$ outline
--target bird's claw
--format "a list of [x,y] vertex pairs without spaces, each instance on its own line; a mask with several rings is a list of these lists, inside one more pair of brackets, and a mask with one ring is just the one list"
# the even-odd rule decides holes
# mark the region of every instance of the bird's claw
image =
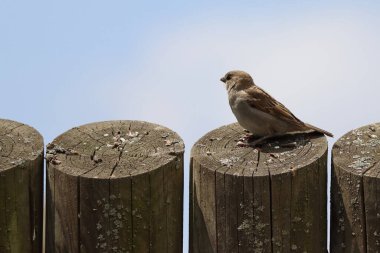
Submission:
[[236,146],[241,147],[246,147],[251,146],[246,142],[245,142],[240,139],[239,140],[236,144]]
[[248,133],[244,135],[240,138],[239,137],[239,141],[242,141],[249,142],[254,138],[252,134]]
[[236,143],[236,146],[241,147],[251,147],[257,149],[258,149],[260,148],[255,145],[258,143],[254,143],[240,140]]

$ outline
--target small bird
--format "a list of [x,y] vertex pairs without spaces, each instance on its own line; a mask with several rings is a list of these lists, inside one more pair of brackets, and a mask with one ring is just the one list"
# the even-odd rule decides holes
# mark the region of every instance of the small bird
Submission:
[[239,124],[246,129],[252,134],[248,139],[254,137],[257,139],[249,143],[252,147],[269,138],[290,134],[313,132],[318,132],[333,137],[332,133],[306,123],[300,120],[283,105],[255,84],[251,76],[247,72],[236,70],[227,73],[220,80],[226,84],[226,88],[228,92],[228,97],[230,106]]

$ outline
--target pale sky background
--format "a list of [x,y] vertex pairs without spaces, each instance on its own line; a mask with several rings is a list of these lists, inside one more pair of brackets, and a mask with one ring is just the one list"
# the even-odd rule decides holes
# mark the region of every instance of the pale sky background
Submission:
[[[180,134],[186,143],[185,184],[185,211],[184,252],[188,246],[188,160],[191,147],[196,140],[210,130],[235,121],[229,107],[225,90],[219,78],[231,69],[242,69],[252,74],[255,82],[292,110],[300,119],[330,131],[337,137],[354,128],[379,121],[379,100],[380,86],[378,82],[380,51],[380,2],[374,1],[158,1],[31,1],[1,0],[0,5],[0,117],[27,123],[40,131],[48,144],[56,136],[73,127],[91,122],[118,119],[133,119],[149,121],[167,126]],[[329,140],[330,146],[337,138]]]

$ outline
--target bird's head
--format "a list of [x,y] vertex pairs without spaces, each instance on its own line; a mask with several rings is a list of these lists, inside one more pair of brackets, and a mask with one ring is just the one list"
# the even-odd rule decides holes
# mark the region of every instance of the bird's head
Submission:
[[240,90],[245,89],[250,87],[255,84],[254,83],[252,77],[247,73],[243,71],[237,70],[233,70],[235,71],[229,71],[229,72],[225,74],[225,76],[220,79],[222,82],[226,84],[226,88],[229,92],[232,89],[236,90]]

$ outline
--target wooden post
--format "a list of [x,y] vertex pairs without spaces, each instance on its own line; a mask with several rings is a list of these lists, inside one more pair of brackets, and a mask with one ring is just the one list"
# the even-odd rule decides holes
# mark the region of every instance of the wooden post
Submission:
[[111,121],[90,124],[74,128],[57,137],[47,148],[47,232],[47,252],[93,253],[100,252],[118,253],[135,252],[182,252],[183,179],[183,160],[184,144],[180,137],[170,129],[151,123],[136,121]]
[[325,137],[317,134],[290,136],[275,140],[266,144],[259,150],[251,148],[236,146],[237,140],[245,134],[242,128],[237,124],[231,124],[212,131],[201,138],[194,146],[191,153],[190,246],[190,252],[255,252],[302,252],[317,253],[326,252],[327,236],[327,221],[326,217],[327,207],[327,143]]
[[24,124],[8,120],[0,119],[0,253],[26,253],[24,252],[39,253],[42,251],[42,230],[43,208],[43,150],[44,146],[42,136],[33,128]]
[[378,252],[380,249],[380,168],[379,164],[380,158],[380,123],[372,125],[368,125],[352,131],[340,138],[334,145],[332,152],[332,169],[331,204],[331,253],[345,252],[350,253]]

